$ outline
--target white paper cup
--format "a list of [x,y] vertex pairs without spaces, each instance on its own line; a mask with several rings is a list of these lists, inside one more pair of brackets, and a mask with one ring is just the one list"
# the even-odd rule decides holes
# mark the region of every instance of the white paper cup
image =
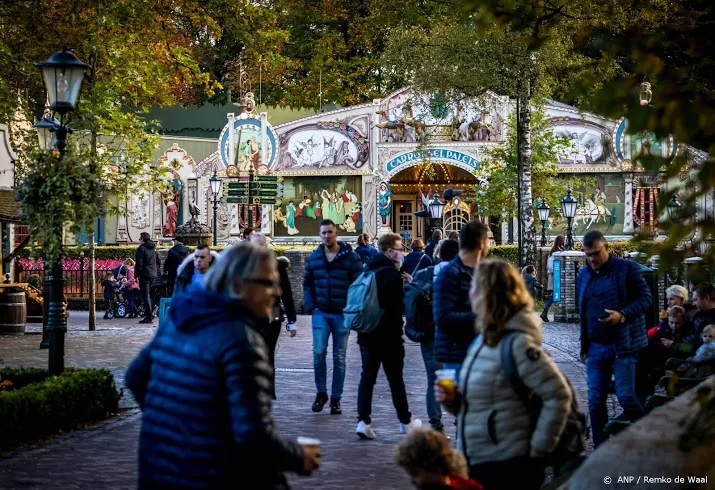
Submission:
[[307,447],[320,447],[321,441],[319,440],[320,439],[307,437],[299,436],[297,439],[297,443],[302,446]]

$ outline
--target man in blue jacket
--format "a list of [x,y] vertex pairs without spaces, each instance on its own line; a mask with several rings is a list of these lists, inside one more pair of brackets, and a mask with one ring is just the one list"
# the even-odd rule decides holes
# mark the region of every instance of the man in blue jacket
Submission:
[[587,266],[580,269],[576,283],[577,298],[581,321],[581,359],[586,365],[590,416],[594,445],[599,446],[604,440],[603,429],[608,421],[607,408],[607,398],[611,375],[615,375],[616,394],[623,411],[620,419],[634,421],[643,415],[644,411],[636,393],[635,382],[637,358],[638,352],[648,345],[645,313],[652,303],[651,292],[642,274],[641,267],[638,263],[611,255],[605,238],[601,232],[593,230],[585,235],[583,241],[583,250],[586,255]]
[[327,386],[327,370],[326,357],[328,344],[331,333],[333,337],[333,377],[330,401],[331,414],[341,414],[340,400],[342,396],[346,367],[346,352],[350,330],[344,326],[343,311],[346,305],[348,288],[364,269],[360,258],[349,245],[337,240],[337,229],[333,221],[326,219],[320,223],[320,235],[322,243],[307,259],[303,284],[305,310],[312,313],[314,372],[317,394],[312,407],[312,412],[320,412],[328,401]]
[[433,313],[436,328],[435,332],[434,353],[438,362],[442,363],[445,369],[456,369],[457,377],[469,346],[475,337],[475,317],[471,309],[469,294],[474,268],[488,253],[489,243],[488,238],[489,228],[481,222],[471,221],[461,228],[459,240],[459,254],[437,274],[433,290]]

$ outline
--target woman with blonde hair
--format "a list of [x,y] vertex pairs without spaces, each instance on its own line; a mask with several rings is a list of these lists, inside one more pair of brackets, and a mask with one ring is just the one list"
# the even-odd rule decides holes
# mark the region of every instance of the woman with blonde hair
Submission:
[[[476,316],[476,330],[480,334],[470,347],[461,369],[459,388],[447,389],[435,384],[435,398],[458,416],[458,438],[469,467],[470,476],[484,485],[485,490],[508,488],[539,489],[544,479],[544,456],[555,449],[566,423],[572,400],[572,392],[565,378],[541,347],[543,341],[542,326],[539,316],[533,309],[533,301],[519,273],[513,265],[498,259],[490,259],[479,263],[475,269],[470,295],[472,309]],[[533,420],[528,409],[512,386],[502,364],[502,341],[510,348],[518,375],[526,386],[542,400],[542,407],[537,420]]]

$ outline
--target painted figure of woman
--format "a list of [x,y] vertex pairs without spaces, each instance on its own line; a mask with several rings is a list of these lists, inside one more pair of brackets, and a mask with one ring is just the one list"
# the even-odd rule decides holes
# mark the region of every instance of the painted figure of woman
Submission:
[[171,237],[175,236],[178,223],[178,202],[180,198],[180,190],[169,189],[170,192],[162,193],[161,194],[166,206],[166,220],[163,231],[163,236],[167,237]]
[[294,235],[300,233],[295,227],[295,222],[296,208],[292,199],[286,207],[287,216],[286,217],[286,225],[289,235]]
[[392,194],[388,183],[384,181],[380,183],[378,197],[379,213],[382,219],[382,225],[387,227],[387,219],[391,212],[391,208],[392,200],[391,198]]

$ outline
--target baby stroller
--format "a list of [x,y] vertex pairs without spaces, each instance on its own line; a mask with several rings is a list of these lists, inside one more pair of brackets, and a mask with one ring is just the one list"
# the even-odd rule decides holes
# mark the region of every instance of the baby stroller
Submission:
[[[162,292],[165,286],[165,281],[163,277],[156,277],[150,286],[150,298],[152,303],[153,309],[152,316],[157,316],[158,314],[160,301],[162,296]],[[145,317],[145,308],[143,303],[140,298],[137,302],[138,317]]]

